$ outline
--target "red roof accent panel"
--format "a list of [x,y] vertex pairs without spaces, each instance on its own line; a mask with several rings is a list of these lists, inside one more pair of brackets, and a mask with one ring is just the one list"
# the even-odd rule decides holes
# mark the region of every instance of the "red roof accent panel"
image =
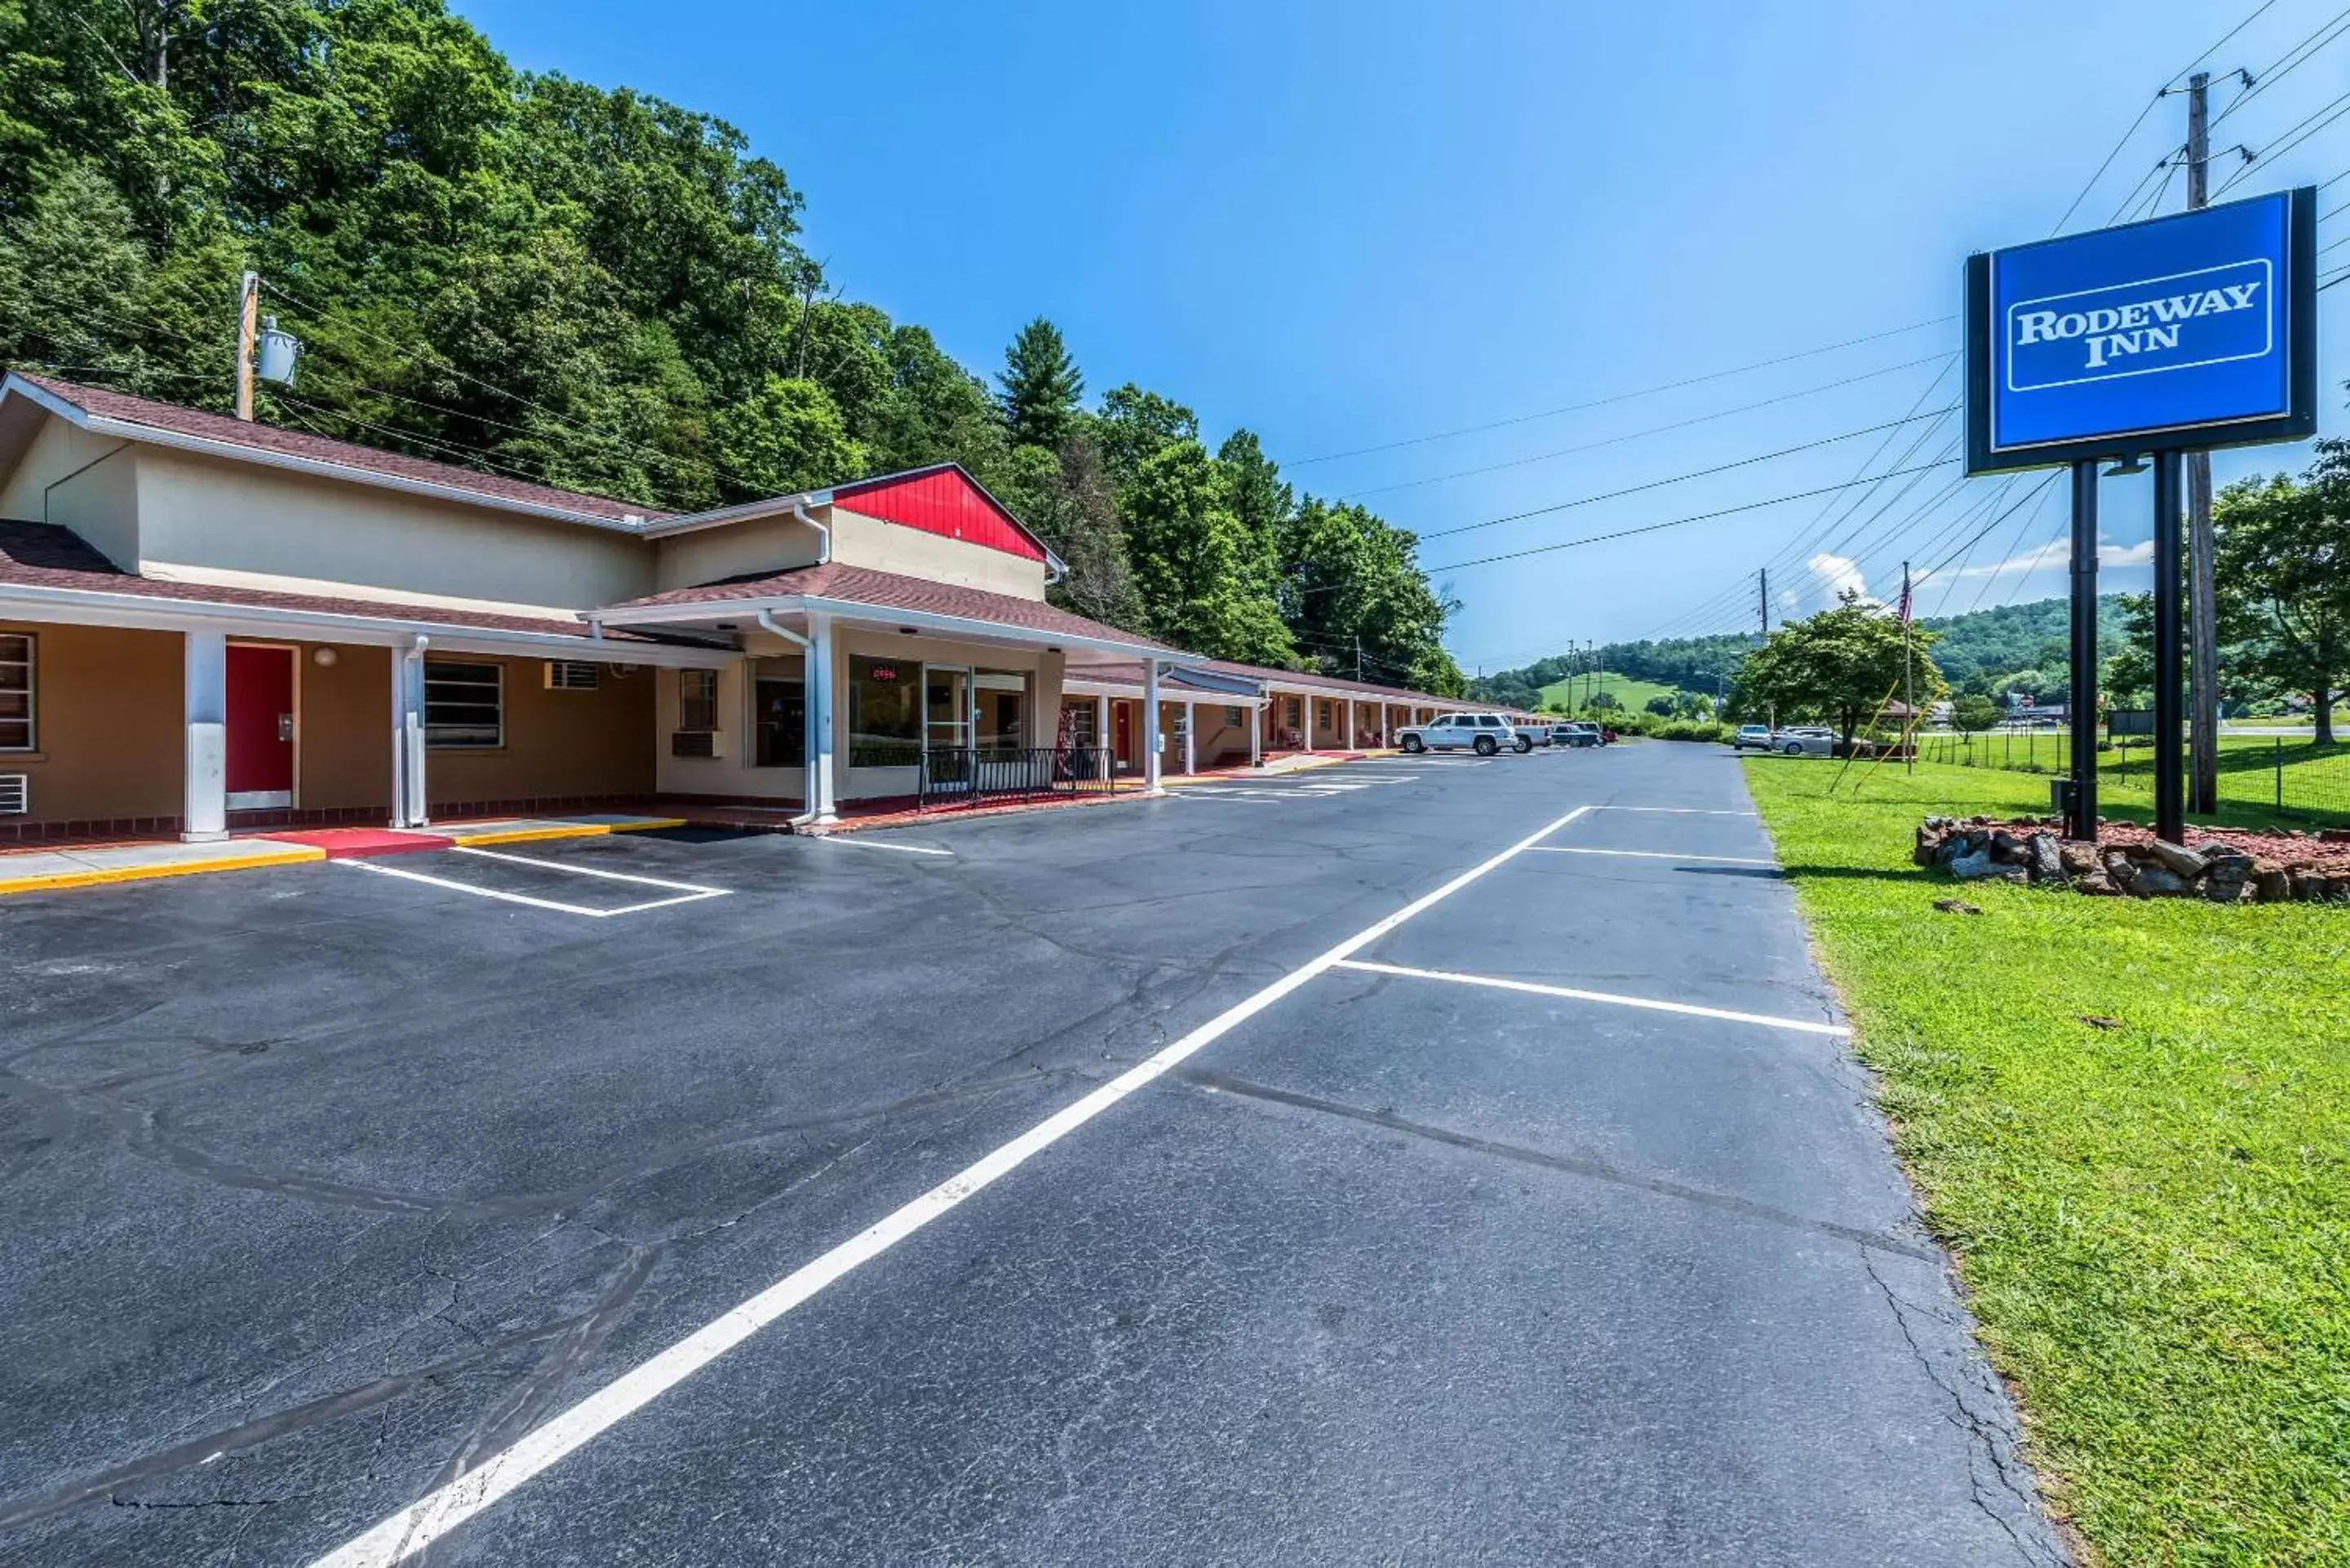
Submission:
[[1042,564],[1047,554],[1039,541],[959,466],[950,464],[834,488],[832,501],[856,513],[950,538],[984,545]]

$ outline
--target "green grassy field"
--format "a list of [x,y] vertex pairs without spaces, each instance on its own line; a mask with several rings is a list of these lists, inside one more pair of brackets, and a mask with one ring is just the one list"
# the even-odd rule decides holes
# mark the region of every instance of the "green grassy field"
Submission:
[[1657,696],[1674,696],[1675,687],[1630,678],[1606,671],[1599,676],[1578,675],[1571,681],[1556,681],[1540,689],[1541,701],[1545,706],[1566,707],[1571,685],[1577,703],[1590,692],[1603,689],[1630,710],[1642,711],[1648,701]]
[[2045,781],[1998,771],[1921,764],[1914,778],[1880,769],[1856,798],[1828,764],[1763,757],[1746,763],[1749,779],[1832,974],[1852,1007],[1861,1054],[1879,1074],[1898,1149],[1960,1265],[1992,1358],[2020,1386],[2033,1457],[2065,1513],[2104,1563],[2272,1564],[2350,1563],[2350,909],[2103,899],[2004,884],[1964,888],[1981,916],[1936,913],[1952,884],[1908,866],[1911,833],[1922,814],[2043,810]]

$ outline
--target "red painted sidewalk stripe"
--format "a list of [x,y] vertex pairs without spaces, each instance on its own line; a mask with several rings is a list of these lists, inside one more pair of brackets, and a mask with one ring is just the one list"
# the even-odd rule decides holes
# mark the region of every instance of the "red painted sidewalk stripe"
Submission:
[[357,858],[400,853],[447,849],[452,841],[444,836],[363,827],[344,827],[269,833],[252,836],[265,840],[312,846],[321,850],[328,859]]

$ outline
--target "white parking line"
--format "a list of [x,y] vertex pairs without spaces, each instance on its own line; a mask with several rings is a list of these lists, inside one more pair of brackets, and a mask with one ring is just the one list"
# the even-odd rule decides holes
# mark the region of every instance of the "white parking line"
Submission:
[[607,909],[600,909],[525,895],[390,866],[372,859],[344,859],[334,863],[384,876],[519,905],[592,919],[612,918],[727,895],[728,890],[488,850],[458,846],[453,852],[601,878],[674,890],[678,896]]
[[1433,971],[1372,961],[1341,960],[1331,967],[1399,977],[1431,980],[1547,996],[1756,1024],[1808,1033],[1841,1036],[1850,1033],[1847,1026],[1599,992],[1451,971]]
[[821,834],[812,836],[820,842],[855,847],[877,849],[951,857],[953,852],[942,848],[861,838],[856,836]]
[[667,879],[488,849],[462,846],[455,848],[456,853],[609,880],[624,882],[705,896],[713,896],[729,890]]
[[1268,984],[1059,1112],[564,1410],[471,1473],[447,1483],[313,1563],[312,1568],[386,1568],[418,1552],[638,1411],[841,1278],[895,1246],[1268,1007],[1440,901],[1513,859],[1591,808],[1577,807]]
[[1669,860],[1775,867],[1779,863],[1773,858],[1689,854],[1609,848],[1555,846],[1537,846],[1538,850],[1549,853],[1596,856],[1653,858]]

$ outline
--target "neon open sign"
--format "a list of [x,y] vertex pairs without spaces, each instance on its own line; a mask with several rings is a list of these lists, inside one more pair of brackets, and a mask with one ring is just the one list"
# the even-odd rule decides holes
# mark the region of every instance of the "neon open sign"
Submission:
[[2297,190],[1971,257],[1968,273],[1969,472],[1984,472],[2173,449],[2197,449],[2297,439],[2315,431],[2314,192]]

